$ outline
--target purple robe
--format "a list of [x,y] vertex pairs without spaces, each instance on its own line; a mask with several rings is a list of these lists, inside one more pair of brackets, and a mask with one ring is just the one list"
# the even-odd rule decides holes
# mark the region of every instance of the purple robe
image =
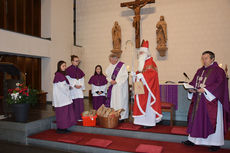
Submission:
[[59,72],[56,72],[55,75],[53,82],[54,83],[63,82],[61,81],[66,81],[67,84],[69,84],[69,81],[68,80],[63,73]]
[[[102,86],[107,84],[108,82],[105,76],[103,75],[93,75],[90,79],[88,83],[91,84],[95,85],[96,86]],[[105,104],[106,100],[106,97],[104,96],[94,96],[92,97],[93,109],[96,110],[103,104]]]
[[73,103],[62,107],[55,107],[56,120],[57,128],[61,129],[65,129],[70,127],[76,124],[76,121],[73,108]]
[[91,77],[88,83],[91,84],[95,85],[96,86],[101,86],[106,84],[109,82],[105,79],[107,78],[103,75],[95,75],[91,76]]
[[[75,125],[76,121],[75,116],[73,109],[73,103],[60,107],[55,107],[55,111],[56,117],[57,128],[61,129],[65,129],[70,127],[74,125]],[[55,75],[53,82],[54,83],[56,83],[66,81],[68,85],[69,83],[69,81],[68,80],[63,73],[59,72],[56,72]]]
[[67,76],[68,75],[72,78],[80,79],[85,76],[84,72],[77,66],[76,68],[74,65],[72,65],[70,66],[66,69]]
[[[214,133],[215,133],[216,127],[217,109],[218,105],[218,101],[220,101],[223,107],[223,114],[224,128],[226,133],[230,122],[230,110],[228,90],[228,84],[224,70],[218,66],[218,65],[215,61],[213,64],[206,68],[204,66],[198,70],[190,84],[191,85],[197,88],[205,88],[217,98],[212,101],[213,102],[208,101],[205,97],[204,94],[194,93],[192,99],[189,110],[188,115],[188,128],[187,132],[189,133],[191,137],[202,138],[206,138],[210,135]],[[199,79],[197,78],[202,77]]]

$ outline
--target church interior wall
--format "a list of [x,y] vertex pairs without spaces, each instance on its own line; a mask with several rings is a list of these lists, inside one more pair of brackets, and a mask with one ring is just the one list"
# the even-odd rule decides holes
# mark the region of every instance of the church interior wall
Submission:
[[[185,81],[184,73],[185,71],[191,80],[196,71],[201,65],[201,55],[204,50],[212,50],[216,55],[216,60],[224,66],[225,64],[230,65],[229,56],[230,26],[229,13],[230,15],[230,1],[226,0],[172,0],[156,0],[156,4],[149,4],[143,7],[141,13],[141,39],[149,40],[149,48],[152,56],[158,66],[159,74],[159,80],[162,82],[169,80],[176,82],[180,80]],[[122,42],[121,47],[123,51],[121,58],[121,60],[131,67],[132,63],[132,48],[129,42],[135,42],[134,29],[132,26],[132,19],[134,14],[132,10],[127,8],[121,8],[120,3],[129,1],[127,0],[102,0],[98,1],[86,0],[77,0],[77,43],[85,48],[82,54],[82,66],[86,74],[86,82],[94,71],[94,67],[98,64],[102,65],[104,72],[109,63],[108,56],[112,48],[112,36],[111,31],[115,21],[117,21],[121,27]],[[165,57],[160,57],[156,49],[156,25],[162,14],[165,18],[166,23],[167,21],[168,43],[167,41],[168,50]],[[86,89],[90,89],[89,84]]]

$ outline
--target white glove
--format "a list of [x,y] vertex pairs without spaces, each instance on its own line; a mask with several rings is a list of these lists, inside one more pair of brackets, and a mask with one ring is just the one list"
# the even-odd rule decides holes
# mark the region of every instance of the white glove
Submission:
[[133,78],[134,77],[136,76],[136,73],[133,71],[131,71],[130,74]]
[[141,74],[143,73],[140,73],[136,75],[137,79],[141,79],[143,75]]

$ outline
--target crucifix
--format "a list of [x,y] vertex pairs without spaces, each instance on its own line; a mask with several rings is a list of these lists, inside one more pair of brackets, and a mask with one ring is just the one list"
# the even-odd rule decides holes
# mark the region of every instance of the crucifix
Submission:
[[120,4],[121,7],[127,7],[133,10],[134,10],[135,16],[133,18],[133,26],[135,29],[135,36],[136,48],[140,48],[140,22],[141,18],[140,13],[141,8],[145,6],[146,4],[155,3],[155,0],[134,0],[136,1],[129,2],[125,2]]

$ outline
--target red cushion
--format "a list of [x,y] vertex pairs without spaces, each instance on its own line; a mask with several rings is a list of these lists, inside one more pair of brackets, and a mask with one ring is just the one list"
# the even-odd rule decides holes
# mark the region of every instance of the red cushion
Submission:
[[136,152],[147,153],[161,153],[163,149],[163,147],[161,146],[151,145],[145,144],[141,144],[137,146],[139,147],[136,148]]
[[171,109],[173,106],[173,104],[168,102],[161,102],[161,108],[164,109]]
[[93,138],[91,139],[87,142],[84,144],[92,146],[101,147],[105,148],[111,144],[113,142],[111,140],[101,139]]

